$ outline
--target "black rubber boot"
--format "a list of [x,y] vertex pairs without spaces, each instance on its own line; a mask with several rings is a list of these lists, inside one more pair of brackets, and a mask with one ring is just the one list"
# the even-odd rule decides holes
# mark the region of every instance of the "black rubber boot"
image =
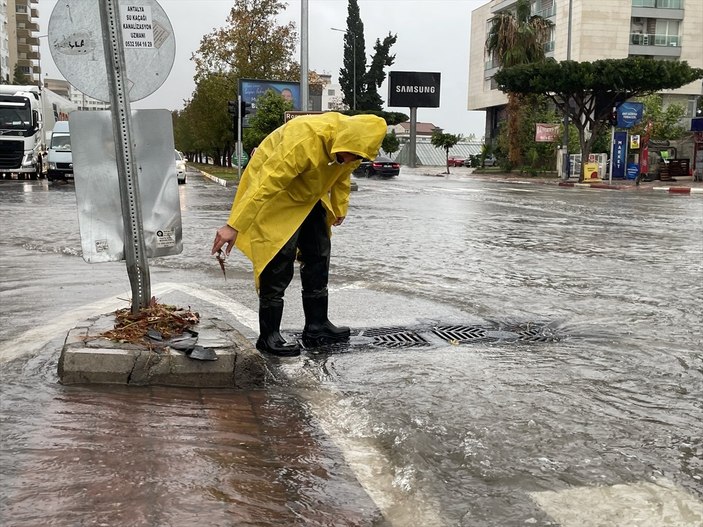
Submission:
[[299,344],[287,344],[285,340],[280,333],[280,324],[282,319],[283,307],[282,301],[279,305],[262,305],[260,302],[259,312],[260,335],[255,346],[259,351],[282,357],[290,357],[299,356],[301,351]]
[[350,336],[350,328],[341,326],[337,327],[328,320],[328,296],[313,296],[309,297],[303,296],[303,305],[306,322],[302,336],[303,344],[308,348],[312,348],[334,343],[347,341]]

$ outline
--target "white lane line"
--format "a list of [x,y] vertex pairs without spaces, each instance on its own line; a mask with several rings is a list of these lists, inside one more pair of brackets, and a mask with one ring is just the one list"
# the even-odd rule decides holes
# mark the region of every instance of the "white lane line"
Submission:
[[168,283],[172,289],[177,289],[188,295],[199,298],[209,303],[217,306],[225,310],[235,317],[239,322],[257,332],[259,331],[258,314],[254,311],[243,305],[235,301],[229,296],[216,290],[192,287],[184,284]]
[[652,482],[643,482],[605,486],[574,488],[561,491],[550,491],[530,493],[531,498],[540,505],[542,509],[558,522],[561,527],[598,527],[607,525],[618,526],[659,527],[690,527],[703,525],[703,504],[668,480],[662,478]]
[[[421,525],[425,527],[440,527],[446,524],[439,512],[440,506],[417,490],[415,494],[418,499],[411,500],[403,499],[402,492],[394,484],[395,477],[390,459],[367,437],[372,437],[371,433],[363,437],[352,437],[340,423],[352,420],[356,424],[352,428],[357,431],[365,423],[370,423],[371,419],[358,408],[352,408],[339,404],[343,397],[326,386],[321,386],[317,379],[306,376],[306,390],[298,390],[299,395],[304,398],[313,412],[314,417],[329,438],[336,444],[348,465],[361,485],[391,525]],[[233,300],[229,296],[213,290],[172,283],[170,286],[191,296],[199,298],[234,315],[240,323],[258,332],[258,313]],[[294,359],[281,364],[289,378],[299,378],[306,375],[303,360]]]
[[[49,322],[43,323],[38,327],[29,330],[17,337],[0,345],[0,363],[9,361],[22,356],[31,354],[37,351],[50,340],[60,334],[65,333],[76,326],[76,324],[98,314],[102,314],[116,310],[125,306],[125,299],[131,298],[131,291],[127,291],[118,295],[105,298],[89,304],[67,311]],[[160,295],[170,292],[173,288],[168,284],[162,284],[151,289],[153,293]]]

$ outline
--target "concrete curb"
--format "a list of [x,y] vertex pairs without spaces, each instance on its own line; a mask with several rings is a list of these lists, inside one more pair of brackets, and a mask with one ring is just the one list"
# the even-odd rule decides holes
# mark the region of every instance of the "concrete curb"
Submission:
[[598,189],[623,190],[655,190],[666,191],[670,193],[683,194],[692,194],[703,193],[703,188],[679,186],[671,187],[660,187],[654,186],[650,187],[630,185],[615,185],[604,183],[580,183],[561,181],[557,186],[564,187],[593,188]]
[[233,328],[219,319],[202,320],[193,329],[198,332],[198,344],[215,350],[218,361],[201,361],[190,358],[182,352],[167,348],[157,351],[149,349],[143,345],[116,342],[100,336],[104,331],[114,328],[115,318],[113,313],[92,318],[80,324],[68,332],[59,360],[58,369],[59,379],[62,384],[94,384],[159,385],[188,387],[237,388],[262,388],[272,376],[265,360],[246,338]]
[[654,190],[666,191],[670,193],[685,194],[699,193],[703,193],[703,188],[699,188],[685,187],[675,186],[677,187],[653,187],[653,191]]
[[235,186],[236,182],[229,180],[222,179],[212,175],[204,171],[200,170],[199,170],[203,176],[222,186],[226,187],[231,186]]

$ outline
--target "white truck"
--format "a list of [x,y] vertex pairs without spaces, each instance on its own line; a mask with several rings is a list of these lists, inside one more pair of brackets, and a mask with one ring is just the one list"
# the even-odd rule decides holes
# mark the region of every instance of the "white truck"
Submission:
[[47,153],[47,139],[57,121],[68,121],[68,114],[78,108],[74,103],[45,88],[21,85],[0,85],[0,175],[7,177],[38,179],[42,177],[44,172],[44,159]]

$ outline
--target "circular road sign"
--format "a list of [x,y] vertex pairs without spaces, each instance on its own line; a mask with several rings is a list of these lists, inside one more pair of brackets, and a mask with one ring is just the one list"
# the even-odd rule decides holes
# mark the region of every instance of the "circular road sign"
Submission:
[[[80,91],[95,99],[106,102],[110,101],[100,13],[98,0],[64,0],[56,3],[49,20],[48,37],[51,54],[56,66],[70,84]],[[155,0],[119,0],[119,15],[128,81],[127,88],[130,101],[138,101],[155,92],[166,80],[174,63],[175,53],[175,38],[171,24],[165,12]]]

